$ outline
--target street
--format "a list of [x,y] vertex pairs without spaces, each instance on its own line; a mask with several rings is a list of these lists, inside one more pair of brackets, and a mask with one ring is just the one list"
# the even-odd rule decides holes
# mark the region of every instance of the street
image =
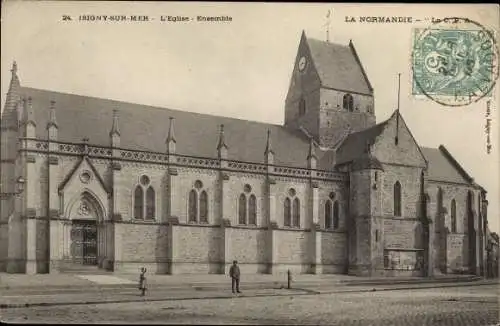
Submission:
[[75,305],[0,309],[2,320],[6,322],[61,323],[124,323],[139,324],[143,323],[166,324],[311,324],[334,325],[416,325],[462,325],[466,326],[495,325],[498,321],[499,308],[498,304],[497,285],[470,286],[405,290],[376,291],[299,295],[248,297],[243,296],[230,298],[175,300],[96,304],[92,305]]

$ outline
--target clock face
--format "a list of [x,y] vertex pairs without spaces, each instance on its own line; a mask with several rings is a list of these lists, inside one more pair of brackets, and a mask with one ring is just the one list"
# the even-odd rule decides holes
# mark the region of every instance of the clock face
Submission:
[[299,60],[298,66],[299,70],[299,71],[303,71],[305,69],[306,63],[306,59],[303,55]]

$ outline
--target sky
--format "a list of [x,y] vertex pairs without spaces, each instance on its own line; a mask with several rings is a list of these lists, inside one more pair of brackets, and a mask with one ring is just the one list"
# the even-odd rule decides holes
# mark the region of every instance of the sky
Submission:
[[[322,4],[235,3],[87,2],[29,2],[7,1],[2,4],[1,29],[1,68],[2,110],[10,79],[10,70],[13,60],[17,61],[19,78],[23,86],[183,110],[279,124],[284,121],[284,103],[302,30],[309,37],[325,40],[327,27],[331,42],[345,44],[352,40],[374,90],[377,123],[386,120],[397,107],[398,73],[401,73],[400,111],[420,146],[436,147],[442,143],[473,178],[488,191],[490,230],[499,232],[499,160],[498,105],[499,87],[495,88],[490,99],[492,152],[486,153],[486,98],[470,105],[459,107],[446,107],[427,98],[414,98],[411,89],[411,63],[412,29],[431,27],[431,18],[467,17],[498,33],[500,29],[498,7],[492,5],[452,4]],[[79,21],[79,15],[147,15],[150,21]],[[360,16],[412,17],[412,23],[359,23]],[[198,16],[231,16],[231,22],[196,22]],[[169,15],[195,18],[186,22],[168,22],[160,19]],[[355,18],[357,22],[346,22],[346,16]],[[329,9],[331,13],[329,25],[326,16]],[[72,21],[63,20],[63,16],[70,16]]]

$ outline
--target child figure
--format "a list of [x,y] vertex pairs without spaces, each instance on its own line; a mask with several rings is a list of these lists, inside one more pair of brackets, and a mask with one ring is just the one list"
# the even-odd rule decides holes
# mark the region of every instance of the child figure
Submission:
[[146,279],[145,275],[146,271],[146,268],[142,267],[139,279],[139,289],[141,292],[141,296],[145,296],[146,288],[147,290],[146,283]]

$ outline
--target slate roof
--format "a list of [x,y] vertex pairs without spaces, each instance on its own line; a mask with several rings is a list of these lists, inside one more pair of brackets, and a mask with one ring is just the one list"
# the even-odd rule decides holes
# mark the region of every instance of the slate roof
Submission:
[[335,89],[359,93],[368,95],[372,95],[373,90],[359,59],[352,43],[347,46],[318,40],[311,38],[307,38],[307,41],[313,61],[315,67],[318,72],[322,86]]
[[421,147],[424,156],[428,162],[428,178],[432,180],[439,181],[469,184],[473,182],[473,181],[451,156],[444,146],[441,145],[439,148],[435,148]]
[[[50,101],[55,100],[56,116],[59,129],[59,141],[72,142],[81,142],[84,137],[88,137],[90,145],[110,146],[109,134],[113,121],[113,109],[118,109],[120,134],[121,134],[121,148],[158,152],[166,152],[166,142],[169,126],[169,117],[175,117],[174,124],[177,154],[202,157],[217,157],[217,147],[220,124],[224,124],[225,141],[228,147],[228,159],[249,162],[263,163],[268,128],[271,132],[271,139],[275,157],[275,164],[294,167],[307,167],[307,158],[309,147],[309,139],[301,132],[288,129],[283,126],[218,116],[162,108],[122,102],[111,100],[22,87],[20,91],[22,96],[31,97],[37,126],[37,138],[47,139],[46,125],[49,117]],[[319,160],[324,153],[316,147],[316,154]]]
[[338,165],[350,162],[358,158],[362,157],[365,152],[366,147],[368,143],[372,144],[375,142],[375,138],[380,135],[387,124],[388,120],[383,122],[364,130],[357,132],[352,133],[347,136],[338,149],[336,155],[336,164]]

